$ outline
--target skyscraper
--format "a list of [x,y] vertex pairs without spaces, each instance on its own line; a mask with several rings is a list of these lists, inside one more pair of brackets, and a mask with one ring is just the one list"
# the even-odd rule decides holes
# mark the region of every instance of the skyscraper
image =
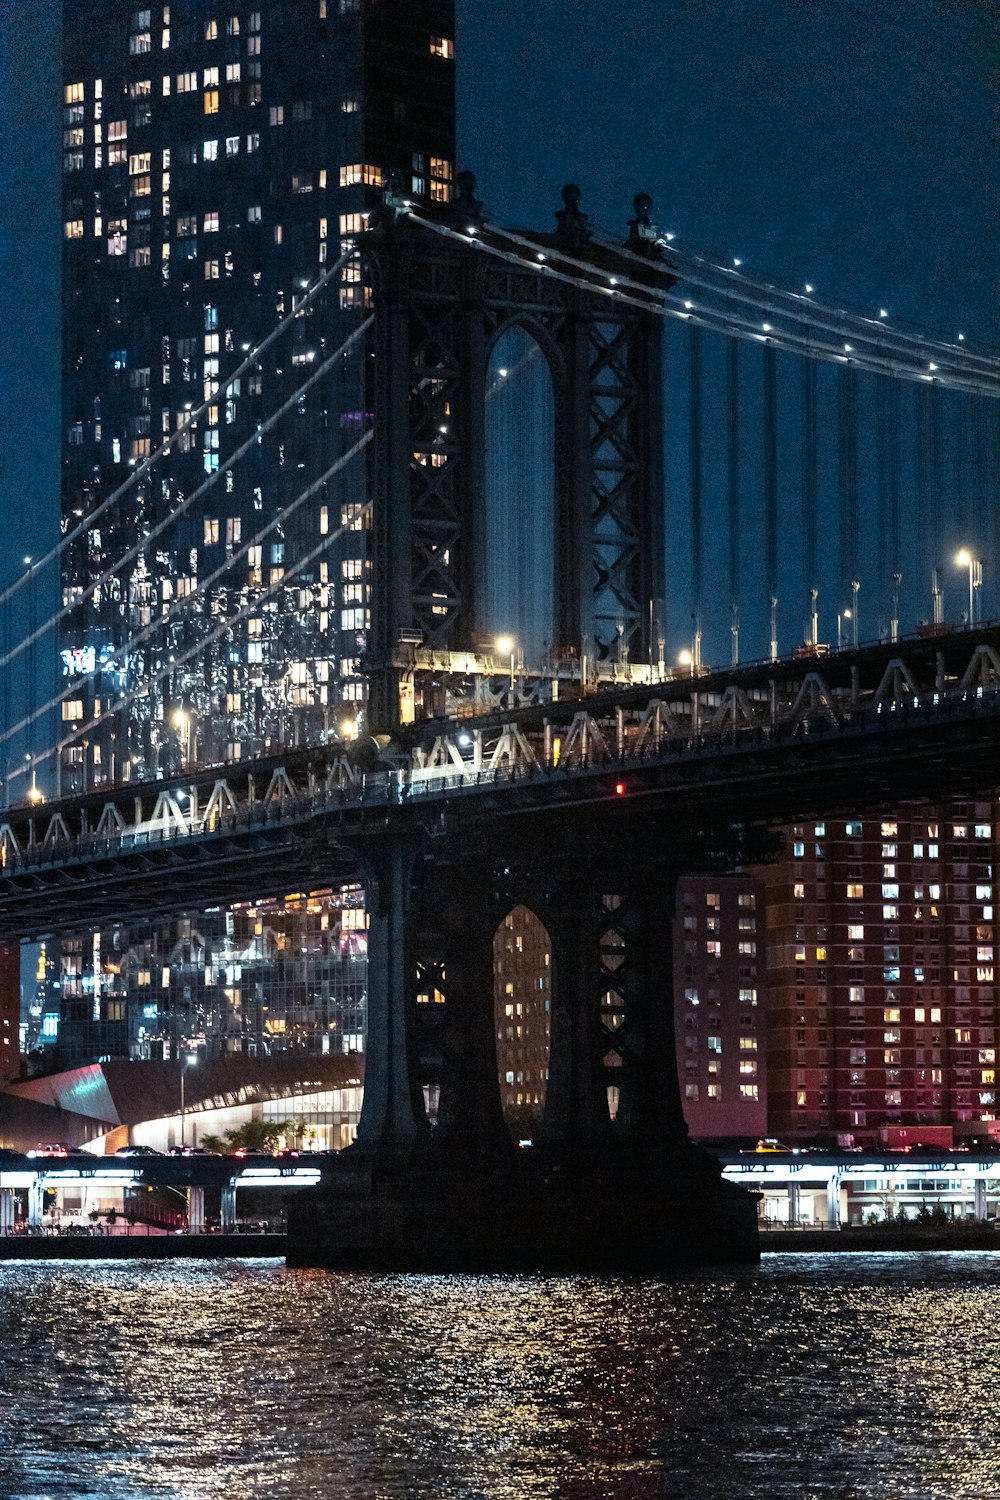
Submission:
[[[354,451],[369,426],[366,340],[336,352],[362,326],[370,296],[350,251],[381,186],[392,180],[417,201],[445,201],[454,175],[454,22],[452,0],[185,0],[137,9],[121,0],[83,0],[65,11],[63,39],[63,531],[69,538],[62,573],[62,787],[97,789],[106,781],[164,776],[189,763],[249,757],[321,736],[355,720],[363,698],[361,659],[367,621],[365,457]],[[69,941],[62,1041],[69,1056],[141,1055],[180,1045],[181,1033],[208,1046],[280,1045],[287,1028],[247,1024],[239,984],[227,983],[242,1013],[237,1024],[215,1005],[193,1018],[190,975],[176,994],[169,955],[185,947],[183,933],[148,930]],[[254,916],[243,941],[224,912],[187,924],[206,949],[184,963],[210,971],[213,932],[222,944],[218,967],[230,973],[260,924]],[[327,929],[357,903],[328,896],[311,915]],[[141,1004],[121,977],[129,966],[160,981]],[[304,976],[306,994],[332,992]]]

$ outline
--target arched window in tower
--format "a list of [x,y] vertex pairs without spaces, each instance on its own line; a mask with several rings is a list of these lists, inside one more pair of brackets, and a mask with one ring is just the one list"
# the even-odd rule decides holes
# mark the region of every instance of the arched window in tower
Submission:
[[481,602],[477,624],[484,632],[511,637],[529,669],[540,666],[554,639],[554,398],[551,371],[541,346],[525,329],[515,325],[504,332],[495,344],[488,364],[485,409],[485,501],[478,561],[477,596]]
[[551,1015],[552,945],[545,927],[530,909],[520,904],[507,915],[494,934],[494,1009],[500,1094],[505,1119],[514,1139],[533,1138],[539,1128],[544,1108],[548,1082]]

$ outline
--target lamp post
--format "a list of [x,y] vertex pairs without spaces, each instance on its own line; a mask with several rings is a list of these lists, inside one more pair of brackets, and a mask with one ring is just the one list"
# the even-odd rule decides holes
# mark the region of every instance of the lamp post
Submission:
[[197,1058],[194,1054],[180,1059],[180,1144],[182,1149],[185,1145],[185,1078],[186,1068],[197,1063]]
[[193,753],[194,726],[192,715],[183,709],[176,709],[172,716],[172,723],[178,734],[181,747],[182,759],[184,764],[191,764],[194,758]]
[[504,634],[496,637],[495,642],[495,648],[500,657],[509,657],[510,706],[513,707],[513,697],[515,682],[515,652],[516,642],[512,636]]
[[859,594],[861,586],[860,581],[854,580],[851,582],[852,604],[850,612],[851,624],[852,646],[856,650],[859,644]]
[[956,565],[968,568],[969,607],[968,614],[968,624],[971,629],[977,623],[976,596],[982,584],[982,562],[974,557],[968,548],[964,547],[957,552],[955,559]]

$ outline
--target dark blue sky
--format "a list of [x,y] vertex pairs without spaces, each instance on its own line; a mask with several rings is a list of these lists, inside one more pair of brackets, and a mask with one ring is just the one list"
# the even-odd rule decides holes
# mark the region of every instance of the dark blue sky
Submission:
[[[999,344],[997,146],[1000,13],[992,0],[458,0],[460,163],[476,171],[487,208],[499,220],[547,228],[565,181],[581,184],[584,210],[605,230],[623,227],[637,189],[653,194],[656,218],[685,244],[743,258],[747,270],[795,287],[809,279],[823,298],[864,311],[882,306],[914,323]],[[59,102],[54,50],[44,44],[59,19],[56,5],[0,0],[0,298],[0,577],[10,578],[25,553],[37,553],[56,536],[58,263],[61,227],[58,206]]]

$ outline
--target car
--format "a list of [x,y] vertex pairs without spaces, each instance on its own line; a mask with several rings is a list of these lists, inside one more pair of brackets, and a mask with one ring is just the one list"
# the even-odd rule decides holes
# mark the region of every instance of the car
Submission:
[[269,1151],[259,1148],[240,1148],[233,1154],[239,1158],[257,1158],[273,1160],[273,1153]]
[[129,1145],[118,1149],[115,1153],[115,1157],[160,1157],[165,1154],[153,1148],[143,1145]]

